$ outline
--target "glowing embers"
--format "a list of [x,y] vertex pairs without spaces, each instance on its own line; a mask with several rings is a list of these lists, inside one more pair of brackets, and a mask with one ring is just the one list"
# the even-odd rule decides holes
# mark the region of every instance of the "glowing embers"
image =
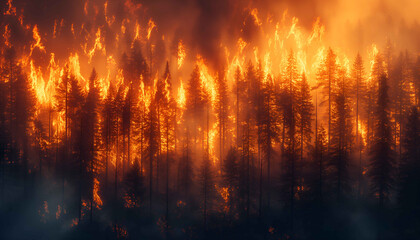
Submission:
[[41,222],[45,223],[47,222],[47,218],[49,214],[48,203],[47,201],[44,201],[42,206],[41,209],[38,210],[38,214],[39,214],[41,218]]
[[367,132],[366,125],[364,125],[360,120],[358,123],[358,133],[359,133],[361,138],[361,142],[362,146],[366,145],[367,141]]
[[11,35],[9,25],[7,24],[4,28],[3,39],[4,37],[4,42],[5,46],[10,47],[12,46],[10,40]]
[[101,197],[99,195],[99,191],[100,183],[98,179],[96,178],[94,178],[93,195],[93,199],[96,208],[101,209],[101,207],[103,204]]
[[215,184],[215,188],[217,192],[222,199],[223,201],[221,205],[222,205],[221,208],[222,206],[221,210],[226,214],[230,211],[231,205],[230,201],[231,195],[231,190],[233,190],[228,187],[223,187],[216,185]]

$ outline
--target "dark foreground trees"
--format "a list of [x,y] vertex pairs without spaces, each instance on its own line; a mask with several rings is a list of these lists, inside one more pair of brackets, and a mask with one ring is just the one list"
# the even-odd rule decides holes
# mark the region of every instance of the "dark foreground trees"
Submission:
[[[10,218],[15,221],[14,210],[25,219],[36,219],[36,229],[59,226],[73,238],[91,231],[119,238],[195,239],[199,238],[324,239],[368,239],[372,236],[393,239],[398,231],[403,238],[416,238],[419,224],[419,116],[414,78],[407,78],[410,94],[404,94],[404,111],[397,111],[389,94],[389,74],[383,70],[380,56],[375,58],[367,85],[360,55],[356,57],[352,74],[339,63],[333,50],[328,51],[317,75],[318,83],[298,67],[296,55],[291,51],[279,76],[266,75],[260,62],[249,62],[246,69],[237,68],[233,79],[228,79],[228,74],[220,69],[217,78],[211,79],[200,65],[194,67],[182,99],[174,93],[177,82],[172,80],[170,64],[162,65],[163,74],[152,82],[147,61],[142,57],[140,43],[135,43],[128,57],[123,57],[123,69],[106,87],[94,70],[86,81],[73,74],[71,68],[65,68],[57,81],[51,107],[45,111],[33,98],[34,90],[11,52],[3,56],[0,80],[0,168],[2,222],[6,227]],[[26,209],[34,209],[30,218],[24,215]],[[371,185],[370,196],[361,186]],[[401,158],[397,158],[395,152],[401,145]],[[35,176],[43,181],[32,182]]]

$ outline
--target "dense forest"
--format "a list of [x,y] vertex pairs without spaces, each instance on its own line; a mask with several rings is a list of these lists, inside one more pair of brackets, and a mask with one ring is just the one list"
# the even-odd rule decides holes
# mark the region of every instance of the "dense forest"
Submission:
[[[0,70],[0,238],[7,239],[417,239],[420,235],[420,59],[418,51],[399,47],[390,39],[384,38],[384,44],[371,45],[367,51],[345,51],[322,44],[323,25],[317,18],[309,34],[297,27],[297,18],[292,18],[286,26],[275,27],[268,44],[258,48],[252,42],[250,29],[264,26],[257,9],[249,9],[245,17],[242,37],[231,46],[226,44],[226,61],[194,53],[178,36],[169,41],[152,18],[137,22],[107,14],[107,1],[99,14],[94,1],[83,3],[86,18],[96,11],[100,24],[87,21],[80,25],[57,20],[47,27],[24,21],[24,13],[10,0],[2,6]],[[126,1],[125,6],[134,11],[141,9],[134,1]],[[286,45],[275,44],[283,38]]]

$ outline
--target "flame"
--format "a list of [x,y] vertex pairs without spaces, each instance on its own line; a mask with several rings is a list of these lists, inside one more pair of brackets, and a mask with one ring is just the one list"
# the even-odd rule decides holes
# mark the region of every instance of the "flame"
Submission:
[[8,23],[5,27],[5,29],[3,34],[4,42],[7,47],[11,47],[10,38],[11,35],[9,26]]
[[56,216],[57,221],[60,217],[61,215],[61,207],[59,204],[57,207]]
[[54,20],[53,36],[53,39],[55,39],[57,34],[57,20]]
[[87,0],[86,1],[84,5],[84,12],[87,17],[88,14],[88,5],[89,1]]
[[[134,40],[139,40],[140,38],[141,32],[140,34],[140,29],[141,29],[139,24],[136,20],[135,29],[135,36],[133,42],[134,44]],[[125,33],[125,28],[123,24],[122,27],[121,32],[124,33]]]
[[241,38],[239,38],[237,43],[239,52],[241,55],[243,51],[247,45],[247,43]]
[[183,85],[183,81],[181,79],[180,81],[180,85],[178,89],[177,100],[178,107],[181,109],[183,109],[185,108],[186,100],[185,90]]
[[251,10],[250,14],[253,16],[255,24],[258,26],[261,26],[262,24],[262,23],[258,16],[258,10],[255,8]]
[[181,208],[186,206],[186,202],[185,202],[181,200],[179,200],[176,205],[177,205],[178,208]]
[[30,55],[32,55],[34,49],[37,48],[41,51],[44,52],[45,52],[45,48],[42,44],[41,41],[41,37],[40,37],[37,25],[35,25],[33,29],[33,38],[35,41],[36,42],[32,44],[31,47]]
[[147,38],[149,40],[150,40],[151,34],[153,30],[156,26],[155,22],[151,19],[150,19],[148,23]]
[[366,175],[368,171],[369,170],[365,167],[364,166],[362,173],[362,175]]
[[361,143],[361,144],[366,145],[366,140],[367,142],[366,136],[367,138],[367,132],[366,127],[360,120],[358,123],[358,133],[360,134],[362,142]]
[[77,79],[82,81],[85,85],[85,89],[89,90],[88,89],[88,84],[87,82],[81,73],[80,66],[79,56],[78,53],[75,53],[70,55],[68,60],[69,64],[70,71],[74,74]]
[[123,197],[124,201],[124,207],[127,208],[133,208],[137,207],[136,201],[135,203],[132,198],[127,194],[126,193]]
[[216,139],[218,131],[218,124],[219,123],[215,122],[209,131],[208,135],[209,139],[208,138],[209,144],[209,149],[208,149],[210,160],[212,160],[213,164],[213,165],[217,166],[216,165],[219,160],[219,159],[216,155],[215,147],[216,143]]
[[108,2],[107,0],[104,4],[104,11],[105,19],[109,27],[110,26],[115,22],[115,16],[113,16],[109,17],[108,12]]
[[91,63],[93,57],[97,51],[101,52],[105,54],[106,54],[106,51],[103,44],[102,43],[101,30],[102,29],[98,28],[96,33],[96,37],[94,45],[91,50],[87,53],[89,58],[88,62]]
[[268,51],[265,55],[264,60],[264,67],[265,65],[264,69],[265,77],[263,78],[263,82],[264,84],[266,80],[268,75],[271,73],[272,65],[272,63],[270,58],[270,54]]
[[216,85],[215,78],[211,75],[209,70],[205,63],[204,64],[204,59],[199,55],[198,54],[196,63],[199,67],[200,73],[200,78],[205,89],[207,94],[209,94],[211,103],[215,103],[215,102],[217,95]]
[[374,68],[376,57],[377,56],[379,52],[377,47],[376,44],[372,44],[371,49],[368,53],[368,54],[370,61],[370,68],[368,80],[370,82],[372,82],[374,76],[372,75]]
[[[223,46],[227,62],[225,79],[227,79],[229,88],[233,86],[235,73],[238,67],[242,73],[247,60],[252,52],[256,63],[261,63],[264,75],[263,82],[267,80],[267,75],[276,76],[280,74],[287,55],[286,41],[292,42],[299,71],[306,73],[308,79],[315,79],[314,75],[324,56],[325,47],[321,46],[308,59],[307,51],[311,44],[318,44],[321,40],[325,30],[319,17],[314,21],[312,31],[305,37],[303,30],[299,25],[299,18],[293,18],[288,22],[285,10],[281,22],[274,22],[270,17],[266,23],[272,25],[272,31],[266,31],[266,46],[253,45],[250,49],[251,44],[246,42],[243,38],[237,38],[236,47],[232,49],[227,46]],[[73,23],[68,25],[75,39],[81,38],[84,43],[80,44],[83,51],[72,51],[67,60],[61,61],[59,65],[54,58],[55,54],[51,51],[52,61],[47,68],[31,63],[31,54],[37,48],[42,52],[46,52],[42,36],[36,24],[32,30],[34,41],[31,45],[31,52],[28,58],[22,58],[22,62],[27,66],[33,86],[36,91],[37,100],[41,105],[53,100],[51,92],[56,87],[58,74],[67,62],[71,71],[85,91],[89,89],[86,75],[90,73],[85,71],[84,63],[101,70],[95,60],[105,63],[98,77],[102,100],[106,96],[111,82],[115,79],[117,88],[123,83],[123,77],[117,66],[117,61],[113,57],[115,53],[111,50],[107,52],[102,26],[96,29],[95,34],[89,34],[83,24],[79,27]],[[215,76],[205,62],[204,58],[198,55],[196,62],[200,70],[200,77],[210,101],[214,105],[217,95],[217,86],[215,82]],[[131,29],[133,33],[132,41],[141,39],[141,26],[138,21],[132,21],[128,18],[122,19],[121,26],[114,26],[117,30],[117,43]],[[180,69],[185,66],[187,48],[182,40],[178,40],[176,66]],[[65,26],[64,19],[56,19],[54,24],[53,39],[60,34],[60,30]],[[263,27],[265,23],[260,19],[258,10],[255,8],[250,10],[250,14],[259,26]],[[105,17],[109,19],[108,25],[115,24],[109,10],[109,2],[105,1],[103,8]],[[154,21],[151,17],[147,24],[147,40],[150,40],[151,35],[156,26]],[[127,0],[124,5],[129,10],[137,11],[142,5]],[[6,45],[10,44],[10,27],[5,25],[4,37]],[[177,102],[179,106],[185,107],[185,97],[178,97]],[[91,2],[86,1],[84,7],[85,11],[90,14]],[[144,93],[149,95],[154,93],[143,88]],[[348,67],[346,57],[343,66]],[[166,37],[162,36],[162,40],[166,41]],[[150,101],[146,99],[147,107]],[[180,74],[177,79],[183,78]],[[85,32],[85,37],[81,36]],[[91,42],[90,47],[87,42]],[[272,77],[273,81],[277,78]]]
[[70,227],[74,227],[78,225],[79,221],[79,219],[77,218],[73,218],[71,223],[70,226]]
[[220,195],[223,199],[225,202],[226,204],[229,200],[229,195],[230,197],[229,191],[229,187],[220,187],[216,185],[215,186],[215,187]]
[[61,70],[57,65],[55,62],[55,54],[53,53],[51,53],[51,55],[48,67],[49,71],[49,77],[47,85],[45,91],[49,94],[46,94],[47,98],[46,100],[51,103],[51,101],[52,103],[54,98],[53,97],[55,93],[55,87],[58,82],[58,78],[59,80],[61,77]]
[[36,69],[34,65],[32,60],[31,59],[30,66],[30,72],[29,77],[31,80],[31,84],[34,91],[36,95],[36,97],[40,104],[43,104],[47,102],[47,98],[45,90],[45,83],[43,78],[42,73],[40,68]]
[[99,186],[100,182],[96,179],[98,178],[94,178],[93,196],[93,199],[95,204],[98,209],[101,209],[101,207],[103,204],[102,199],[100,197],[98,191],[99,193]]
[[[176,116],[178,123],[182,123],[183,113],[186,109],[186,90],[182,79],[186,79],[185,75],[193,65],[197,65],[202,85],[209,103],[209,127],[199,126],[199,132],[207,138],[191,140],[198,144],[208,143],[209,158],[216,167],[220,160],[216,153],[218,149],[219,123],[214,120],[218,110],[216,105],[219,96],[216,69],[200,54],[194,59],[196,49],[188,45],[187,38],[180,38],[171,32],[164,35],[157,31],[156,23],[148,16],[140,19],[138,11],[142,5],[133,0],[124,0],[124,8],[130,15],[122,19],[112,15],[112,2],[107,1],[102,5],[97,5],[92,1],[86,0],[80,9],[91,22],[79,23],[67,22],[63,19],[54,19],[53,29],[52,33],[43,32],[44,25],[28,24],[23,16],[16,17],[21,25],[21,30],[28,36],[32,36],[23,47],[17,48],[19,63],[26,72],[35,96],[35,117],[45,122],[45,107],[53,108],[57,103],[55,97],[57,88],[65,72],[65,65],[69,66],[70,75],[73,74],[85,93],[89,90],[88,74],[94,67],[98,72],[98,86],[100,90],[100,107],[107,96],[111,87],[123,90],[123,99],[128,93],[125,66],[118,61],[123,51],[131,58],[130,49],[135,41],[148,45],[140,50],[159,47],[153,40],[163,41],[163,52],[169,49],[174,50],[165,57],[174,58],[176,53],[176,61],[168,60],[170,69],[178,69],[173,75],[175,82],[172,86],[178,86],[175,100],[180,113]],[[317,72],[326,58],[326,49],[324,40],[325,28],[319,17],[313,22],[311,31],[302,27],[298,18],[288,16],[285,10],[282,18],[278,21],[273,17],[268,16],[266,21],[257,8],[247,8],[247,18],[255,23],[259,30],[258,41],[254,42],[245,34],[231,41],[220,42],[221,58],[223,77],[228,86],[228,95],[234,88],[236,73],[245,79],[247,62],[261,66],[262,80],[265,85],[270,78],[277,89],[284,76],[283,71],[287,65],[288,52],[293,51],[299,73],[305,73],[309,80],[315,81]],[[134,114],[146,114],[152,110],[158,76],[161,69],[159,56],[154,58],[147,53],[145,57],[146,73],[139,76],[140,80],[136,83],[134,104],[137,108]],[[62,146],[65,129],[65,111],[56,111],[51,116],[51,127],[58,149]],[[350,62],[345,52],[337,50],[337,61],[343,77],[349,77],[350,69]],[[3,37],[5,46],[12,47],[14,32],[13,24],[0,24],[4,28]],[[92,194],[95,206],[100,209],[103,203],[99,193],[100,181],[94,177]],[[75,43],[69,51],[52,47],[55,42],[67,36]],[[226,205],[232,193],[230,187],[220,187],[216,185],[216,189]],[[379,53],[377,45],[373,43],[368,53],[371,73],[374,67],[375,58]],[[122,154],[116,154],[116,147],[114,143],[109,154],[111,165],[116,166],[116,160],[120,164]],[[4,15],[16,16],[16,10],[11,0],[7,0]],[[367,141],[366,126],[361,120],[357,127],[364,145]],[[228,105],[228,128],[238,120],[233,113],[232,106]],[[136,136],[132,136],[132,161],[143,153],[134,152],[138,147]],[[165,80],[165,91],[167,100],[171,99],[170,83]],[[415,103],[414,84],[409,82],[410,100]],[[56,219],[60,218],[65,209],[58,205]],[[227,129],[229,137],[237,138],[233,129]],[[134,202],[127,198],[125,204],[128,208],[133,206]],[[115,33],[115,40],[110,41],[108,33]],[[185,206],[185,202],[179,201],[177,207]],[[306,190],[304,186],[297,186],[298,191]],[[73,220],[72,226],[78,225],[78,220]],[[183,136],[178,136],[178,143],[183,140]],[[161,132],[162,144],[166,141]],[[101,25],[90,26],[99,21]],[[230,104],[237,100],[228,99]],[[142,171],[147,172],[147,168],[142,167]],[[106,120],[99,118],[100,123]],[[153,33],[157,37],[151,39]],[[103,15],[98,13],[103,10]]]
[[325,26],[323,26],[320,22],[320,18],[318,17],[313,25],[313,29],[311,34],[308,39],[308,44],[311,44],[314,39],[319,39],[321,42],[325,31]]
[[222,209],[224,213],[225,213],[229,212],[230,208],[229,202],[230,196],[230,188],[228,187],[220,187],[216,184],[214,185],[216,190],[219,194],[223,201],[222,205]]
[[177,57],[178,69],[180,69],[183,63],[186,56],[185,46],[184,45],[181,39],[178,44],[178,52]]
[[43,201],[42,209],[38,210],[38,212],[41,218],[41,222],[46,223],[47,218],[49,214],[48,203],[47,201]]
[[125,239],[129,236],[128,235],[126,228],[124,226],[120,225],[116,224],[118,225],[114,225],[112,229],[116,234],[117,235],[117,239]]
[[4,15],[12,15],[16,16],[16,7],[13,6],[12,1],[13,0],[8,0],[7,4],[8,8],[4,13]]

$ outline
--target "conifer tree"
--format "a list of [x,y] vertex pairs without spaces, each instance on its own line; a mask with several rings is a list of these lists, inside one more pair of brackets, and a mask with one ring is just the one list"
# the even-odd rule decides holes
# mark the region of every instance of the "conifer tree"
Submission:
[[314,107],[312,103],[309,84],[304,73],[303,73],[301,77],[298,81],[297,100],[296,108],[297,118],[297,123],[296,123],[299,134],[300,150],[300,164],[303,165],[304,153],[305,149],[309,150],[310,148],[312,136],[312,128],[311,126]]
[[366,85],[364,74],[363,60],[359,53],[358,53],[354,61],[352,70],[352,74],[353,84],[352,88],[355,100],[352,102],[356,103],[354,117],[356,118],[355,122],[355,126],[356,134],[355,132],[356,142],[356,148],[358,149],[359,153],[358,189],[358,193],[360,197],[361,192],[362,176],[363,169],[362,156],[363,142],[361,138],[361,133],[359,133],[359,126],[361,122],[361,116],[365,115],[361,113],[364,106],[365,108],[367,90]]
[[284,129],[285,131],[283,142],[284,142],[284,151],[282,154],[284,160],[283,165],[284,169],[282,173],[282,187],[285,194],[285,202],[289,209],[290,219],[289,221],[290,225],[290,234],[294,235],[295,207],[295,203],[296,191],[298,187],[299,171],[300,167],[298,166],[299,152],[298,142],[296,138],[297,134],[297,110],[298,106],[297,97],[297,83],[299,76],[297,70],[297,66],[296,59],[292,51],[289,55],[285,71],[285,80],[284,99],[282,108]]
[[339,80],[337,92],[333,100],[331,124],[331,134],[330,154],[331,152],[330,161],[332,169],[332,179],[337,199],[339,202],[343,194],[349,190],[349,177],[350,179],[349,170],[350,155],[352,136],[352,123],[351,125],[349,86],[347,79],[346,72],[341,68],[339,75],[340,79]]
[[389,114],[388,81],[387,77],[383,74],[379,80],[379,86],[377,95],[375,115],[376,115],[375,122],[375,130],[374,141],[371,150],[370,168],[369,175],[371,179],[373,194],[377,197],[379,206],[382,207],[389,196],[394,183],[394,166],[395,160],[392,135]]
[[216,111],[216,117],[218,122],[219,128],[219,159],[223,160],[224,154],[224,150],[226,138],[226,131],[228,127],[228,91],[225,77],[224,76],[223,72],[219,72],[217,79],[217,94],[216,105],[218,109]]
[[319,86],[316,87],[321,87],[323,91],[324,97],[323,103],[326,102],[328,103],[328,131],[327,129],[328,137],[328,152],[330,147],[331,139],[331,131],[332,113],[332,109],[333,99],[336,92],[337,77],[338,71],[338,67],[336,63],[336,55],[331,48],[329,48],[327,54],[318,71],[317,78],[318,78]]
[[[9,91],[9,125],[11,137],[11,147],[16,150],[16,155],[9,155],[11,162],[15,161],[21,167],[23,175],[24,195],[25,197],[29,197],[28,174],[30,172],[29,167],[29,159],[30,141],[29,137],[30,133],[30,124],[33,120],[34,106],[35,101],[34,94],[29,81],[25,74],[24,74],[20,64],[17,63],[16,54],[13,48],[7,51],[6,56],[6,62],[7,68],[6,73],[8,77]],[[11,152],[15,152],[12,149]]]
[[404,150],[402,155],[402,159],[399,165],[399,176],[398,197],[398,203],[400,211],[402,224],[403,228],[408,230],[403,231],[406,235],[403,237],[410,238],[414,237],[419,233],[418,228],[420,208],[419,204],[420,198],[420,178],[419,174],[420,168],[420,152],[419,148],[420,142],[420,115],[417,107],[412,107],[409,112],[402,145]]
[[126,175],[124,179],[125,189],[125,197],[130,200],[129,201],[132,205],[134,207],[138,208],[144,202],[144,198],[146,190],[144,184],[145,179],[141,172],[139,161],[135,160],[133,165],[130,165]]
[[200,173],[199,178],[200,176],[201,190],[201,195],[203,199],[202,207],[203,211],[203,218],[204,228],[207,229],[207,225],[208,217],[212,204],[212,200],[214,193],[215,189],[214,188],[214,172],[211,165],[208,155],[206,155],[206,156],[203,160],[202,164],[200,168]]
[[113,144],[115,140],[116,130],[115,111],[115,107],[113,106],[114,102],[115,92],[115,86],[111,83],[104,101],[103,106],[101,110],[102,125],[100,129],[101,129],[102,141],[104,145],[105,157],[104,167],[105,169],[105,182],[104,186],[106,191],[108,191],[109,171],[109,161],[111,149]]
[[229,150],[225,159],[222,163],[222,186],[224,186],[228,188],[230,198],[229,199],[229,214],[233,213],[234,203],[235,203],[234,199],[240,200],[239,199],[239,163],[239,157],[236,148],[232,147]]
[[84,181],[84,191],[90,202],[90,222],[93,218],[94,200],[94,189],[95,179],[97,179],[99,170],[103,167],[98,157],[100,139],[98,134],[99,126],[98,114],[99,112],[100,90],[98,87],[98,77],[95,69],[93,69],[89,79],[89,92],[88,92],[82,109],[81,136],[80,143],[81,141],[81,156],[83,164],[83,174],[80,180]]

